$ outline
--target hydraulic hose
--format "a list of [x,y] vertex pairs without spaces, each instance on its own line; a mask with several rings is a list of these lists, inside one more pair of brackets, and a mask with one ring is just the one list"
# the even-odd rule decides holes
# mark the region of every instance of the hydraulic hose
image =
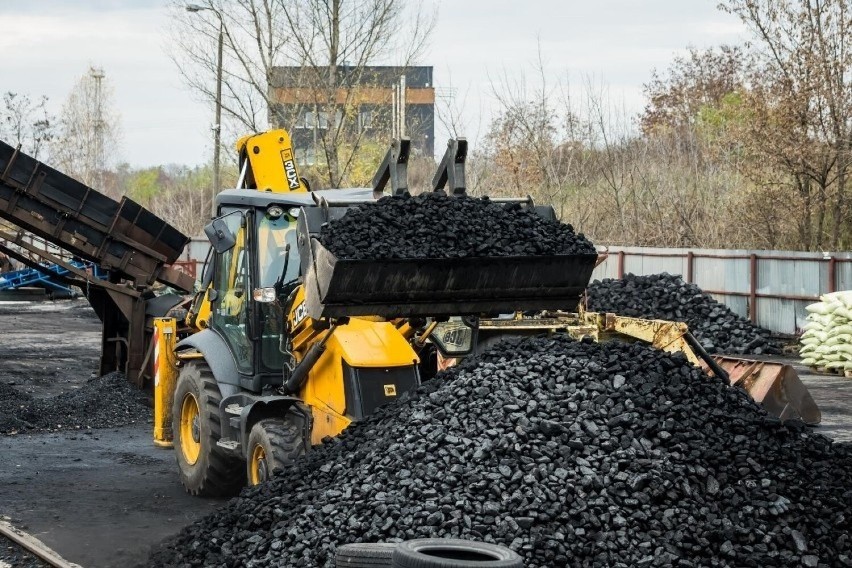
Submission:
[[723,368],[719,366],[709,353],[705,350],[694,336],[688,331],[684,336],[686,341],[697,354],[708,366],[716,376],[729,382],[729,375]]
[[289,395],[297,393],[304,385],[311,370],[325,350],[326,344],[336,329],[337,324],[333,324],[329,329],[328,333],[317,343],[310,348],[302,359],[301,359],[285,382],[283,386],[285,393]]

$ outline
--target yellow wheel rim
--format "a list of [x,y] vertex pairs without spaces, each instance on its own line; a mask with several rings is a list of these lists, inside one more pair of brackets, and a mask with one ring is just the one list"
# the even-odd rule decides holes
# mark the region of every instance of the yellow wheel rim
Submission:
[[180,423],[180,448],[184,458],[189,465],[194,465],[197,461],[201,451],[200,432],[200,416],[198,403],[195,397],[192,393],[187,393],[182,401]]
[[250,458],[250,469],[249,479],[250,485],[257,485],[267,480],[267,460],[266,453],[262,445],[256,444],[252,450]]

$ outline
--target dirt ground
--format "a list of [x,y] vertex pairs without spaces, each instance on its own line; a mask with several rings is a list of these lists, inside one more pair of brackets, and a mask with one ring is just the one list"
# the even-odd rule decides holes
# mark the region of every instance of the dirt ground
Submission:
[[[12,524],[32,534],[69,561],[88,568],[133,566],[146,560],[150,547],[196,519],[214,510],[222,502],[187,496],[177,478],[173,451],[152,446],[150,423],[110,429],[9,436],[0,437],[0,516],[7,516]],[[50,396],[79,387],[98,370],[100,323],[84,300],[51,303],[0,303],[0,324],[4,330],[0,344],[0,382],[10,383],[34,396]]]
[[[88,568],[133,566],[145,560],[151,546],[214,509],[223,502],[187,496],[178,480],[172,451],[153,447],[150,423],[119,428],[0,437],[0,516],[10,517],[10,523],[34,535],[68,560]],[[34,396],[50,396],[79,387],[97,371],[100,323],[83,300],[51,303],[22,303],[0,302],[0,325],[4,331],[0,340],[0,382],[10,383]],[[852,441],[852,379],[816,375],[797,365],[800,375],[823,412],[823,425],[817,430],[838,440]],[[0,568],[5,560],[0,552]]]
[[28,302],[0,301],[0,381],[11,384],[36,397],[53,396],[79,386],[96,373],[99,362],[100,322],[86,300],[67,300],[54,302]]
[[822,416],[822,422],[815,430],[838,441],[847,442],[852,442],[852,379],[838,376],[818,374],[794,360],[786,360],[793,365],[819,408]]

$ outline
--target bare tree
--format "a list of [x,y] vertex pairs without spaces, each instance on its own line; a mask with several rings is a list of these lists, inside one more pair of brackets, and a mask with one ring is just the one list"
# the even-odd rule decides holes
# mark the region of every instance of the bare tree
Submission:
[[[492,175],[492,183],[485,182],[482,189],[532,195],[539,201],[553,205],[560,216],[564,217],[568,209],[579,214],[579,208],[568,204],[575,199],[576,191],[587,181],[588,147],[592,140],[594,127],[586,115],[584,106],[588,101],[574,99],[567,84],[549,82],[540,50],[534,66],[536,74],[535,81],[529,81],[523,73],[517,80],[511,80],[507,73],[492,83],[492,95],[498,102],[500,111],[486,136],[486,150],[494,167],[505,175]],[[502,187],[494,187],[494,182],[498,182]]]
[[683,128],[695,125],[701,118],[702,112],[709,108],[717,108],[730,94],[743,90],[746,82],[747,55],[740,46],[723,45],[717,48],[702,50],[690,47],[686,56],[676,56],[665,72],[654,71],[650,81],[644,85],[644,93],[648,100],[639,122],[644,134],[651,134],[654,130]]
[[72,89],[63,105],[59,116],[58,131],[51,144],[51,158],[56,167],[83,182],[100,190],[111,191],[105,185],[108,179],[107,172],[118,160],[117,150],[120,138],[120,118],[112,103],[113,91],[111,84],[100,69],[92,68],[80,77]]
[[7,92],[3,94],[3,107],[0,111],[0,138],[11,145],[20,145],[24,151],[37,159],[54,135],[55,119],[47,110],[47,97],[43,96],[34,101],[26,94]]
[[759,159],[771,161],[778,170],[786,174],[798,214],[799,245],[807,249],[839,248],[851,239],[849,180],[852,152],[852,77],[852,7],[847,0],[726,0],[719,7],[739,17],[751,30],[760,64],[750,78],[754,87],[754,124],[750,145]]
[[[223,38],[222,110],[237,130],[262,131],[271,122],[291,129],[299,122],[305,122],[306,109],[314,122],[325,116],[324,127],[318,130],[318,144],[322,152],[327,186],[338,187],[355,166],[356,157],[368,129],[358,124],[358,108],[368,67],[381,62],[406,67],[421,53],[434,25],[434,14],[425,11],[420,3],[404,3],[393,0],[205,0],[197,13],[187,13],[183,3],[174,2],[173,58],[188,84],[206,100],[215,100],[214,71],[218,65],[215,44],[221,31]],[[281,82],[280,70],[287,69],[301,93],[296,104],[279,105],[276,86]]]

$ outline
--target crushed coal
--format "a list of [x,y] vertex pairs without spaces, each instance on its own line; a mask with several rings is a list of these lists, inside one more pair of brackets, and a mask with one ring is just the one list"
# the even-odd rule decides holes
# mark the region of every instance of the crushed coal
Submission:
[[113,372],[90,380],[78,389],[48,398],[35,398],[5,383],[0,383],[0,434],[13,434],[29,432],[115,427],[149,420],[151,412],[146,394],[129,384],[123,373]]
[[581,233],[576,233],[571,225],[547,219],[516,203],[498,204],[486,198],[450,197],[440,193],[426,193],[415,196],[387,197],[353,207],[342,217],[323,226],[319,237],[320,243],[340,259],[408,259],[543,255],[564,254],[597,254],[593,244]]
[[337,545],[356,542],[396,542],[425,537],[467,538],[507,546],[521,554],[528,568],[563,566],[851,566],[852,550],[848,529],[852,498],[852,448],[811,432],[799,421],[781,422],[768,414],[745,393],[703,373],[680,354],[667,354],[639,344],[576,342],[564,337],[507,341],[424,384],[409,397],[385,408],[319,447],[263,485],[248,489],[215,513],[191,525],[153,551],[150,566],[247,566],[330,567]]
[[695,284],[684,282],[680,276],[663,273],[641,276],[627,273],[622,279],[596,280],[589,285],[587,291],[589,310],[614,313],[625,316],[660,319],[683,322],[687,324],[691,332],[708,352],[734,354],[780,354],[783,350],[770,336],[770,332],[755,325],[712,297]]

